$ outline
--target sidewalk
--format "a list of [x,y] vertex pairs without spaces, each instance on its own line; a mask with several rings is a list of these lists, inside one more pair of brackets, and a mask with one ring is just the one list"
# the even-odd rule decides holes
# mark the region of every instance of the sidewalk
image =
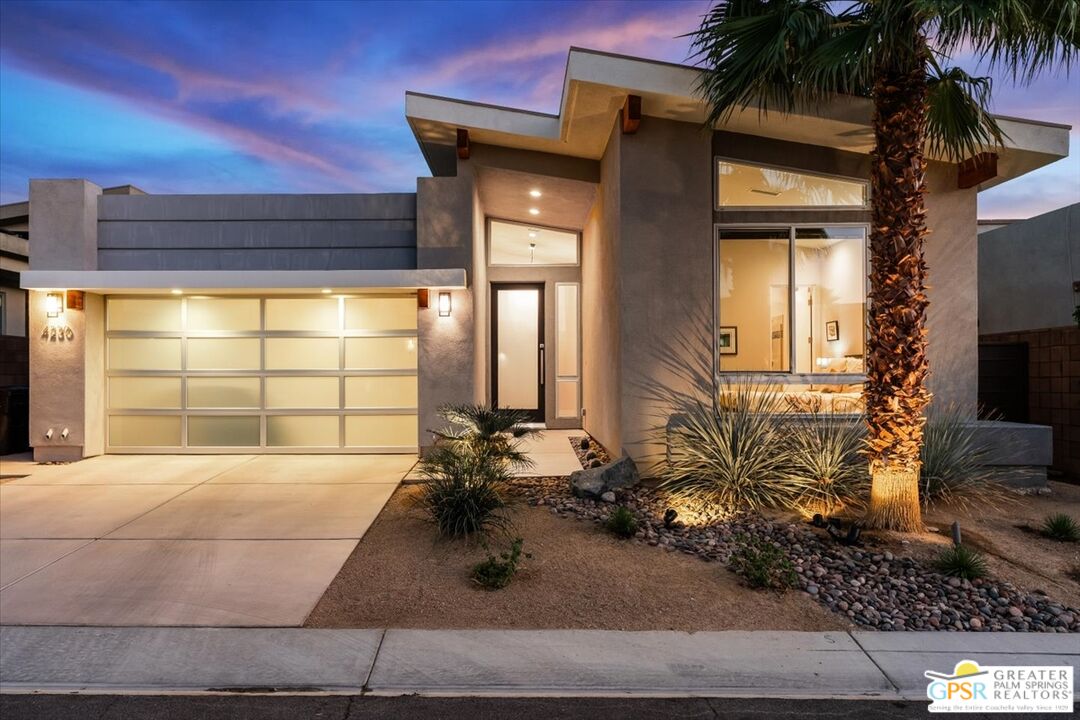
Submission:
[[313,692],[386,695],[741,697],[925,699],[924,669],[949,670],[961,659],[973,659],[983,664],[1070,665],[1080,665],[1080,644],[1076,635],[915,633],[509,631],[30,627],[0,627],[0,689],[4,692],[279,692]]

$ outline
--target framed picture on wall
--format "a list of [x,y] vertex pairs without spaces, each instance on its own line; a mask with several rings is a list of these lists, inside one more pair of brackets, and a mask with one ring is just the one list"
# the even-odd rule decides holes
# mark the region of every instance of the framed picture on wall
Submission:
[[729,327],[719,327],[717,334],[717,342],[718,350],[720,355],[736,355],[738,350],[737,327],[731,326]]
[[826,323],[826,340],[831,342],[839,340],[839,336],[838,321],[830,321]]

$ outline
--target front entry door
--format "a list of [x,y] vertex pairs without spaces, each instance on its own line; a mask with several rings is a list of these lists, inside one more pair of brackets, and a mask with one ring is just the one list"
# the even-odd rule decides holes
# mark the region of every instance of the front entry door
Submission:
[[544,422],[544,388],[545,356],[543,305],[544,291],[543,284],[494,284],[492,293],[493,399],[497,406],[527,411],[534,422]]

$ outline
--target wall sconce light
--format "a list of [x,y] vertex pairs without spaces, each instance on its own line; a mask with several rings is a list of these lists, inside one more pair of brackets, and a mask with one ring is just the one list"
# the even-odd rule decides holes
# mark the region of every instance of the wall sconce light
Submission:
[[439,317],[449,317],[451,314],[451,292],[440,292],[438,299],[438,311]]
[[55,292],[51,292],[46,295],[45,304],[46,312],[48,318],[57,318],[64,312],[64,298],[63,293]]

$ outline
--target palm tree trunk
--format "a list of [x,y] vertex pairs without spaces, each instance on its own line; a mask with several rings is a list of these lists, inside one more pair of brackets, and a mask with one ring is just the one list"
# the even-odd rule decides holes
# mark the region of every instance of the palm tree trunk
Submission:
[[880,72],[874,88],[875,112],[874,116],[875,148],[872,157],[871,181],[873,204],[871,238],[871,315],[864,395],[867,415],[869,468],[872,484],[870,503],[865,522],[868,526],[914,532],[922,529],[919,489],[920,452],[929,393],[925,386],[928,371],[925,313],[928,302],[925,291],[926,267],[923,248],[926,231],[924,193],[927,85],[924,64],[916,61],[909,72]]

